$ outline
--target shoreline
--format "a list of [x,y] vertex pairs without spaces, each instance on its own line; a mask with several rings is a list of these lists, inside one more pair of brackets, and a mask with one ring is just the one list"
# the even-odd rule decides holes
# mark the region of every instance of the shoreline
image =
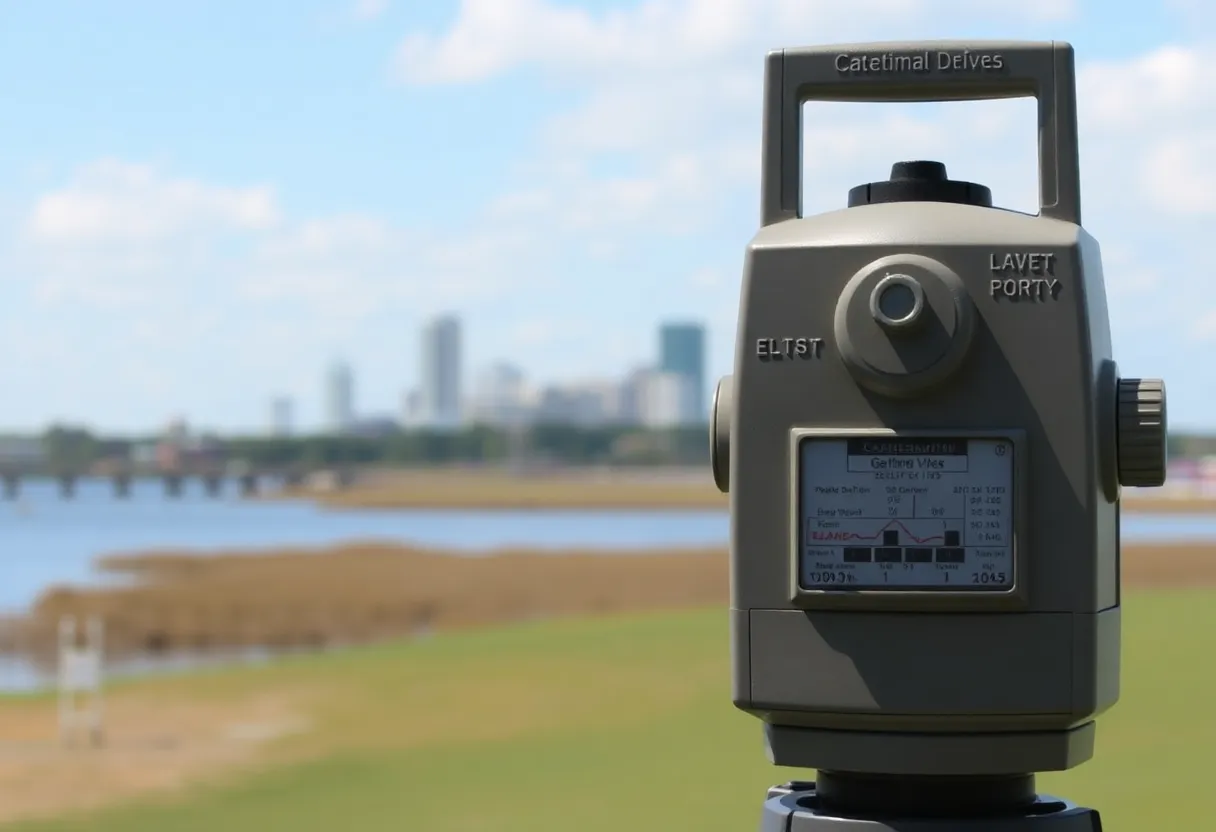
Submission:
[[[457,471],[440,469],[385,473],[368,482],[341,488],[294,487],[264,494],[259,499],[271,501],[302,500],[330,510],[518,511],[726,511],[730,498],[716,489],[707,471],[637,471],[569,471],[517,474],[501,471]],[[1123,497],[1123,512],[1184,515],[1216,513],[1216,498],[1187,495],[1169,496],[1155,494]]]
[[[616,551],[587,549],[451,551],[375,542],[353,542],[331,547],[209,552],[158,551],[104,557],[95,562],[99,573],[127,578],[122,583],[87,587],[54,586],[43,591],[28,613],[0,626],[0,653],[49,666],[55,655],[56,631],[61,615],[103,618],[108,660],[166,657],[184,651],[201,655],[264,649],[276,652],[316,650],[421,636],[434,632],[486,628],[532,620],[724,605],[729,601],[728,555],[725,546]],[[1122,581],[1126,589],[1216,585],[1216,544],[1139,544],[1123,548]]]
[[[575,487],[554,495],[472,493],[468,495],[432,494],[384,489],[352,489],[344,492],[332,493],[293,489],[265,496],[267,500],[304,500],[327,510],[344,511],[387,511],[420,510],[439,512],[459,512],[468,511],[491,512],[541,511],[546,512],[596,512],[600,511],[661,512],[682,511],[697,512],[728,511],[729,504],[727,495],[702,495],[694,493],[669,493],[654,489],[643,494],[600,497],[581,493]],[[1123,499],[1121,508],[1124,513],[1186,516],[1216,514],[1216,498],[1171,497],[1161,498],[1138,498]]]

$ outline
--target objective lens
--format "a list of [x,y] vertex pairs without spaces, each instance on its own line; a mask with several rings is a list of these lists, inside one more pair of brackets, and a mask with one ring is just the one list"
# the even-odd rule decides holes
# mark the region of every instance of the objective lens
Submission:
[[915,309],[917,300],[915,293],[906,285],[901,283],[896,283],[886,287],[883,291],[879,300],[879,307],[885,316],[894,321],[901,321],[911,315]]
[[898,328],[909,327],[919,318],[924,306],[924,293],[918,282],[910,276],[902,274],[892,274],[885,277],[875,286],[870,301],[870,312],[878,323],[888,328]]

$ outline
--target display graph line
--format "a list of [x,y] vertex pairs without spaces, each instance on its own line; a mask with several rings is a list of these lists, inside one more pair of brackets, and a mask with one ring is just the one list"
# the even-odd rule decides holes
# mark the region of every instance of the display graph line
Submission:
[[843,541],[851,541],[855,540],[868,541],[877,540],[886,531],[896,526],[915,543],[922,544],[938,541],[944,542],[946,529],[943,521],[943,534],[921,538],[912,533],[900,520],[891,520],[881,527],[876,533],[869,535],[852,532],[830,532],[828,537],[817,537],[821,532],[811,531],[812,540]]

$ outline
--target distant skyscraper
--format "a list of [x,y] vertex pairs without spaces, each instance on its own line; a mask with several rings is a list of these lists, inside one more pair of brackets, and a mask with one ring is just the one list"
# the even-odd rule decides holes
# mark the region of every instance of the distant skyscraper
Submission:
[[476,380],[470,415],[475,422],[496,427],[521,424],[529,415],[528,387],[522,371],[511,364],[498,363],[482,371]]
[[580,382],[546,386],[540,391],[535,416],[537,422],[544,424],[561,424],[588,427],[621,422],[621,384],[597,380],[585,380]]
[[692,323],[665,323],[660,328],[660,359],[658,368],[661,372],[680,375],[688,380],[690,390],[685,405],[686,411],[680,414],[680,421],[685,424],[697,424],[708,421],[708,410],[705,400],[705,329],[703,325]]
[[345,362],[338,362],[331,367],[326,379],[325,397],[326,401],[326,418],[328,430],[334,433],[344,432],[350,428],[354,420],[353,389],[353,374],[350,367]]
[[410,389],[403,392],[401,402],[401,414],[400,423],[407,428],[417,428],[424,420],[424,415],[422,411],[421,392],[416,389]]
[[444,315],[432,320],[424,329],[422,338],[421,401],[424,422],[430,426],[450,428],[458,426],[462,419],[462,343],[460,321],[453,315]]
[[290,436],[293,429],[293,422],[292,403],[291,399],[284,397],[275,397],[271,403],[271,434],[277,436]]
[[637,412],[637,420],[641,425],[651,428],[673,428],[690,424],[690,416],[695,393],[692,380],[687,374],[651,370],[634,375],[633,382],[635,386],[633,398]]

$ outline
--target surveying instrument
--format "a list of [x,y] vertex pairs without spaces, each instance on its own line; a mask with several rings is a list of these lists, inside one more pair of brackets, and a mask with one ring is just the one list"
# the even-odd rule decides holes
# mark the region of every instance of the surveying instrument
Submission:
[[[730,496],[733,701],[761,721],[771,763],[816,771],[815,782],[790,782],[770,790],[762,809],[761,832],[1101,832],[1099,812],[1036,791],[1035,773],[1069,770],[1093,756],[1095,718],[1118,701],[1120,649],[1120,488],[1161,486],[1165,478],[1166,406],[1162,381],[1121,378],[1114,364],[1099,245],[1081,226],[1073,47],[1061,42],[950,42],[859,44],[779,50],[768,54],[765,71],[761,228],[747,248],[733,374],[719,381],[712,414],[711,455],[716,485]],[[994,207],[989,187],[949,179],[944,164],[926,161],[894,163],[890,179],[853,187],[845,208],[810,217],[802,214],[802,106],[807,100],[889,102],[974,100],[1033,96],[1037,101],[1040,211],[1035,216]]]

